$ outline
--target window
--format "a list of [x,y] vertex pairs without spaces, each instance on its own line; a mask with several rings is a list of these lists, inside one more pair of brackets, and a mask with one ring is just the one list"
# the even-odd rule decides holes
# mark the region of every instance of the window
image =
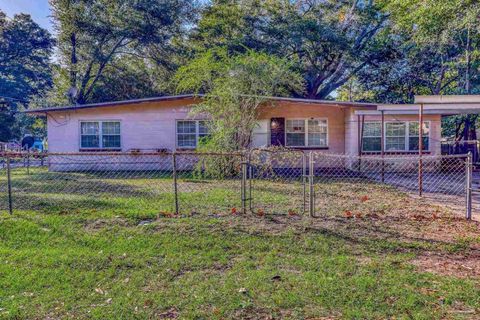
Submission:
[[305,120],[287,120],[286,131],[286,145],[289,146],[306,146],[305,131],[306,133],[305,126]]
[[308,121],[308,146],[315,147],[326,147],[327,145],[327,121],[325,120],[321,120],[311,119],[309,120]]
[[87,122],[81,122],[80,125],[80,149],[121,149],[120,128],[120,122],[116,121],[89,121]]
[[181,120],[177,122],[177,147],[182,148],[197,148],[198,144],[205,140],[209,137],[209,130],[208,126],[207,121],[199,120]]
[[102,147],[105,148],[120,148],[120,123],[118,122],[103,122],[102,125]]
[[[385,122],[385,151],[395,152],[396,151],[418,151],[418,121],[403,122],[399,121],[393,122]],[[377,152],[381,151],[381,122],[377,121],[373,122],[365,122],[363,132],[362,152]],[[423,127],[423,150],[429,150],[429,144],[430,122],[424,122]]]
[[327,120],[323,119],[293,119],[286,121],[286,146],[299,147],[327,147],[328,127]]
[[[412,151],[418,151],[419,149],[419,122],[410,122],[409,125],[409,150]],[[422,150],[429,150],[429,134],[430,132],[429,123],[424,121],[422,131],[423,129],[422,140]]]
[[386,135],[385,142],[385,151],[406,151],[406,131],[407,133],[406,126],[407,124],[404,122],[388,122],[385,126]]
[[368,152],[377,151],[381,151],[381,122],[364,122],[363,137],[363,141],[362,150]]

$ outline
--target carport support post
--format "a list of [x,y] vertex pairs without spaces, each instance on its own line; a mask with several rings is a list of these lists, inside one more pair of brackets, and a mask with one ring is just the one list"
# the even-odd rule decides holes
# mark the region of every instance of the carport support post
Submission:
[[361,172],[362,171],[361,166],[361,159],[363,151],[363,139],[364,131],[365,117],[363,114],[361,117],[361,125],[360,122],[360,116],[358,116],[358,148],[359,162],[358,160],[359,168],[359,172]]
[[177,163],[176,154],[174,151],[172,154],[172,168],[173,182],[174,192],[175,212],[177,216],[179,213],[178,191],[177,176]]
[[422,196],[423,192],[423,162],[422,158],[423,152],[423,112],[424,106],[423,104],[424,103],[420,104],[419,113],[419,128],[418,132],[419,136],[418,135],[419,141],[419,159],[418,176],[418,180],[419,196]]
[[11,216],[13,213],[13,204],[12,197],[11,178],[11,166],[10,157],[7,153],[6,160],[7,178],[8,196],[9,212]]
[[472,153],[468,152],[466,160],[466,219],[471,221],[472,217],[472,178],[473,168]]

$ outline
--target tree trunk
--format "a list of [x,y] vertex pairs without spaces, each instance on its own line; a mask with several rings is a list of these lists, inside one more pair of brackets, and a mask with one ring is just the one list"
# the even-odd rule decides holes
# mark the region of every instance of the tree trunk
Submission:
[[472,140],[476,140],[477,139],[476,130],[476,123],[478,116],[479,115],[468,115],[464,118],[463,123],[463,128],[462,137],[464,141]]
[[76,33],[74,32],[73,31],[70,37],[71,45],[71,50],[70,71],[70,90],[68,94],[68,97],[70,101],[70,103],[75,104],[76,102],[76,98],[73,93],[76,91],[77,85],[77,66],[76,45]]
[[465,54],[466,58],[465,81],[465,90],[467,94],[471,93],[470,77],[471,69],[471,39],[470,28],[468,28],[467,31],[467,35],[466,50]]

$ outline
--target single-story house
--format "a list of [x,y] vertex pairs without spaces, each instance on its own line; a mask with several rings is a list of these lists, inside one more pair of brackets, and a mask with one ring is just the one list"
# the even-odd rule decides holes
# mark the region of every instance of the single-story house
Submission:
[[[336,154],[412,154],[419,153],[419,144],[423,143],[423,154],[436,155],[441,153],[441,116],[445,115],[480,112],[480,96],[417,96],[414,104],[383,104],[273,97],[258,112],[258,124],[253,133],[252,147],[284,146],[290,148],[306,150],[316,150]],[[208,135],[207,117],[192,116],[191,108],[200,102],[203,96],[187,95],[176,95],[151,98],[29,110],[29,114],[46,116],[48,137],[49,152],[58,153],[101,152],[145,152],[163,150],[173,151],[195,149],[201,137]],[[419,137],[419,122],[421,117],[423,124],[423,138],[421,143]]]

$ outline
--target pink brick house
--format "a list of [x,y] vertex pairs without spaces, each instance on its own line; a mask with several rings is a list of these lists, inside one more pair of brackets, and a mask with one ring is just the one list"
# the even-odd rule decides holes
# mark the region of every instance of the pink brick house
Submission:
[[[268,103],[258,111],[258,125],[254,131],[252,147],[284,146],[290,148],[306,150],[322,150],[329,153],[340,154],[399,154],[414,154],[419,152],[419,110],[423,107],[423,149],[425,154],[435,155],[441,153],[441,115],[476,112],[480,111],[480,96],[422,96],[417,98],[416,104],[406,105],[391,105],[349,102],[311,100],[292,98],[272,98],[276,103]],[[195,149],[200,138],[208,134],[205,118],[193,117],[190,112],[191,108],[200,101],[201,97],[190,95],[179,95],[144,99],[31,110],[26,113],[47,116],[49,151],[57,153],[69,152],[136,151],[176,150]]]

